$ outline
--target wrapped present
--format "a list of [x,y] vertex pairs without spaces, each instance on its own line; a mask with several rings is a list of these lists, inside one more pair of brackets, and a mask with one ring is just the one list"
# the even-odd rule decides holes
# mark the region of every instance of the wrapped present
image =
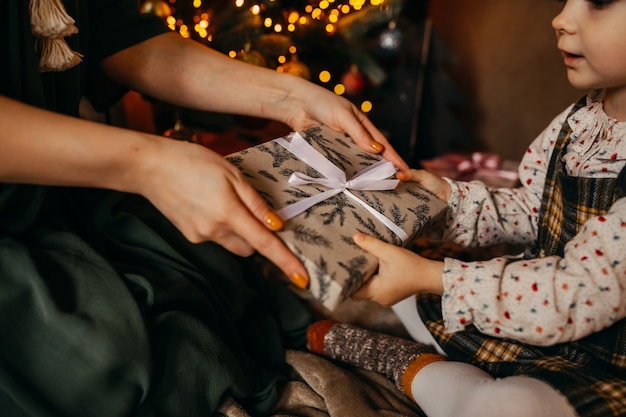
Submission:
[[519,163],[511,160],[502,160],[500,156],[492,153],[478,152],[474,152],[470,154],[447,153],[433,159],[420,161],[423,168],[440,176],[461,181],[480,181],[492,188],[506,187],[511,188],[519,185],[519,177],[517,171]]
[[432,219],[444,212],[445,204],[416,183],[403,183],[394,178],[395,167],[380,156],[362,151],[350,137],[324,126],[319,126],[300,132],[296,132],[227,156],[228,160],[240,169],[252,185],[285,222],[283,229],[276,233],[302,261],[309,274],[309,293],[330,311],[351,295],[377,270],[377,259],[353,243],[352,236],[357,231],[373,235],[392,244],[405,246],[412,242],[429,224]]

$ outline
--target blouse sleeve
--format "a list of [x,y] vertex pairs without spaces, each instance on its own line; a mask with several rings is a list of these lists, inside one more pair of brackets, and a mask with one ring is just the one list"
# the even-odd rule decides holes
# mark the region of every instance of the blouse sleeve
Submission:
[[463,262],[446,258],[444,268],[444,293],[442,305],[447,331],[458,331],[473,323],[481,332],[495,336],[515,339],[535,345],[547,345],[576,340],[605,328],[626,316],[626,197],[616,202],[606,215],[592,218],[585,223],[581,231],[566,245],[563,259],[555,256],[531,260],[512,261],[503,257],[484,262]]
[[502,243],[527,244],[536,240],[538,218],[547,170],[554,144],[569,110],[569,108],[553,120],[551,124],[538,136],[528,148],[520,164],[519,171],[521,186],[517,188],[507,188],[491,189],[480,182],[463,182],[448,180],[452,188],[452,195],[448,202],[449,207],[443,239],[465,246],[486,246]]

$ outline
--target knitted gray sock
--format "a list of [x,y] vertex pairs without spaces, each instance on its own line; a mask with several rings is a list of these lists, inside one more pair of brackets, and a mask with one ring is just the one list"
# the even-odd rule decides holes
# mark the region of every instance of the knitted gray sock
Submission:
[[326,320],[310,325],[307,334],[310,349],[314,352],[339,361],[383,374],[393,381],[398,388],[411,395],[410,385],[417,372],[429,363],[446,359],[441,355],[437,354],[433,347],[406,339],[374,332],[351,325],[330,320]]

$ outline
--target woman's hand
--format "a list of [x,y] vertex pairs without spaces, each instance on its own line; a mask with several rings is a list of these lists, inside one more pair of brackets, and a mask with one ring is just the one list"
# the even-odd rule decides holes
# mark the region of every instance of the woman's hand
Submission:
[[182,233],[190,242],[214,241],[239,256],[249,256],[256,250],[280,268],[298,287],[305,288],[308,283],[306,271],[298,259],[273,232],[282,228],[282,221],[250,185],[237,168],[219,155],[199,145],[161,138],[154,141],[155,146],[152,155],[149,151],[135,176],[142,179],[138,191],[152,202]]
[[302,130],[322,123],[334,130],[346,133],[351,136],[360,147],[366,151],[380,154],[386,159],[390,161],[399,169],[406,170],[409,166],[392,147],[385,136],[377,129],[364,113],[359,110],[348,100],[312,83],[304,83],[299,87],[293,89],[285,100],[294,100],[294,105],[289,107],[290,111],[284,114],[284,122],[295,130]]
[[423,292],[442,294],[443,290],[442,278],[443,262],[427,259],[409,250],[389,244],[369,235],[358,233],[353,236],[355,243],[362,248],[380,259],[378,273],[370,278],[352,298],[359,300],[371,300],[384,306],[390,306],[412,295]]
[[396,177],[403,182],[411,181],[416,182],[434,194],[440,199],[445,202],[448,202],[452,193],[452,190],[448,182],[436,175],[425,170],[419,170],[411,169],[409,170],[401,171],[396,174]]

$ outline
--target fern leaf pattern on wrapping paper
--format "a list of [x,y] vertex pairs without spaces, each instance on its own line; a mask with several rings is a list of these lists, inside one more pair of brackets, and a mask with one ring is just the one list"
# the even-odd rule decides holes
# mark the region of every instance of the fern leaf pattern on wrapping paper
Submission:
[[332,242],[323,235],[318,232],[314,229],[306,227],[302,225],[298,225],[293,229],[294,236],[296,240],[304,242],[310,245],[322,247],[328,249],[332,249]]
[[[354,204],[343,194],[339,194],[330,199],[317,205],[318,207],[328,206],[332,207],[332,210],[327,212],[321,213],[320,216],[325,219],[323,223],[324,225],[328,225],[337,223],[341,226],[344,225],[346,218],[346,210],[356,208]],[[315,208],[310,208],[307,213],[310,211]]]
[[349,158],[344,155],[341,151],[337,149],[334,145],[338,143],[347,148],[351,147],[346,142],[338,141],[337,138],[329,139],[323,136],[321,132],[321,127],[316,127],[305,131],[306,138],[311,143],[317,145],[318,151],[322,154],[331,162],[345,172],[347,167],[352,165]]
[[358,191],[354,193],[362,200],[375,210],[379,212],[380,214],[385,215],[385,206],[384,204],[375,192],[367,192]]
[[260,170],[259,173],[259,175],[271,181],[276,183],[280,181],[273,175],[273,174],[266,170]]
[[[339,217],[339,224],[343,226],[345,219],[345,210],[355,208],[355,206],[342,195],[338,195],[320,202],[306,210],[302,215],[304,219],[328,207],[333,209],[329,212],[320,213],[320,216],[327,219],[323,224],[333,224]],[[293,204],[319,193],[320,193],[326,190],[315,186],[315,193],[307,192],[297,187],[294,187],[282,190],[284,194],[292,196],[293,198],[286,201],[285,205]]]
[[[437,198],[436,196],[429,191],[423,188],[423,192],[418,192],[414,190],[408,189],[405,191],[417,199],[426,203],[430,202],[432,197],[433,198]],[[430,195],[431,197],[428,196]]]
[[429,222],[430,218],[430,206],[427,204],[421,204],[414,208],[408,208],[409,211],[415,214],[416,218],[413,224],[413,228],[416,230],[420,230]]
[[332,282],[336,280],[336,272],[329,273],[328,267],[328,263],[324,257],[320,256],[319,260],[317,262],[318,267],[315,272],[319,287],[319,292],[318,299],[323,303],[328,299],[330,287]]
[[261,151],[267,153],[271,155],[273,159],[272,166],[275,168],[279,168],[285,161],[289,160],[294,159],[294,156],[285,148],[281,145],[273,141],[266,144],[261,145],[257,148]]
[[401,227],[407,223],[408,219],[408,215],[403,213],[401,209],[394,203],[390,209],[391,219],[394,223],[400,227]]
[[225,157],[230,163],[239,168],[240,168],[242,163],[243,163],[244,159],[242,155],[244,155],[243,151],[238,155],[230,155]]
[[341,296],[345,299],[354,293],[359,288],[364,284],[365,269],[367,266],[367,260],[365,256],[360,255],[349,260],[348,263],[340,262],[338,264],[348,272],[348,278],[343,289],[342,288]]
[[365,218],[355,211],[352,212],[352,213],[357,222],[361,225],[363,229],[358,229],[359,232],[375,236],[377,238],[384,241],[392,242],[395,244],[401,243],[401,240],[397,237],[392,232],[387,230],[386,227],[382,226],[384,229],[379,226],[381,226],[380,222],[369,217]]
[[[296,170],[310,177],[317,178],[321,178],[322,176],[318,171],[308,165],[306,165],[303,169]],[[296,172],[293,168],[286,168],[279,171],[280,175],[284,176],[285,177],[290,177],[292,173]]]

